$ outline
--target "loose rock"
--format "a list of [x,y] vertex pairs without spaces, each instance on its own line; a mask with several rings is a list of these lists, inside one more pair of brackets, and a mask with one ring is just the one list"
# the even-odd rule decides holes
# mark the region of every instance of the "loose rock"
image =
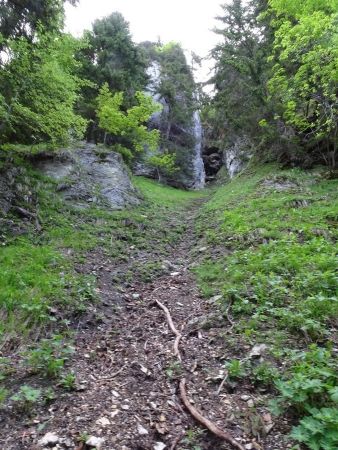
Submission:
[[60,441],[60,439],[55,433],[49,432],[37,443],[42,447],[47,446],[52,446],[56,444]]
[[104,440],[103,438],[99,438],[94,436],[91,436],[86,442],[86,444],[87,446],[97,448],[95,449],[99,450],[101,449],[104,442]]

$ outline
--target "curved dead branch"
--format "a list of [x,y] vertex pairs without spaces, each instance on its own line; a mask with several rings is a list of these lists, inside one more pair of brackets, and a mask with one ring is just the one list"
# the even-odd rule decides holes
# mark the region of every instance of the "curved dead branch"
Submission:
[[180,396],[183,403],[186,408],[195,419],[197,421],[215,435],[219,438],[229,443],[234,447],[240,450],[244,450],[244,447],[240,444],[228,433],[222,430],[216,425],[208,419],[201,415],[199,411],[191,404],[187,396],[186,387],[186,380],[183,378],[180,382],[179,388],[180,390]]
[[181,357],[179,349],[179,343],[182,337],[182,335],[176,328],[174,324],[170,313],[167,307],[157,300],[155,300],[159,307],[165,312],[168,324],[171,330],[174,334],[176,337],[174,344],[174,354],[181,362]]

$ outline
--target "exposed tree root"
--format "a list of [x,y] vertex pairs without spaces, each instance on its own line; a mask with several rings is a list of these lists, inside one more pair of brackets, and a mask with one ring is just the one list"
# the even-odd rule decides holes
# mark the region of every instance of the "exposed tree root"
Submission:
[[186,387],[186,380],[183,378],[180,382],[179,388],[180,390],[180,396],[183,403],[186,408],[195,419],[197,421],[215,435],[219,438],[229,443],[239,450],[244,450],[244,447],[240,444],[228,433],[222,430],[216,425],[208,419],[202,416],[199,412],[190,402],[187,396]]
[[[239,450],[244,450],[244,447],[240,444],[228,433],[222,430],[216,425],[208,419],[202,416],[199,412],[190,402],[187,396],[186,387],[186,381],[184,377],[180,382],[179,388],[180,392],[180,396],[183,403],[186,408],[193,417],[202,425],[219,438],[229,443]],[[160,302],[161,301],[156,300],[157,305],[165,312],[168,324],[171,330],[175,335],[176,337],[174,345],[174,354],[181,362],[181,357],[179,349],[179,344],[182,337],[182,334],[178,331],[173,322],[170,312],[167,307]],[[172,448],[175,448],[178,442],[175,441]],[[221,389],[226,379],[225,378],[223,383],[220,388]]]
[[156,300],[156,302],[161,309],[165,312],[168,324],[172,332],[175,334],[176,338],[174,344],[174,355],[180,360],[178,361],[182,361],[179,349],[179,343],[182,337],[182,335],[176,328],[174,324],[170,313],[167,307],[160,302],[161,301]]

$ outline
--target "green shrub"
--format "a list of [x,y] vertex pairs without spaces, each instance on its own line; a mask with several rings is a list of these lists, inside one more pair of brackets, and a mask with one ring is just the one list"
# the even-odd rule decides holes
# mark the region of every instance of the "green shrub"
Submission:
[[2,387],[0,387],[0,406],[5,402],[9,394],[9,392],[6,388]]
[[338,442],[338,410],[337,406],[338,398],[338,366],[332,355],[331,351],[312,345],[309,351],[295,354],[295,364],[289,369],[288,378],[278,380],[274,383],[279,392],[279,396],[272,406],[277,414],[287,408],[294,408],[297,414],[302,417],[298,426],[293,428],[291,436],[295,439],[305,444],[312,450],[336,450]]
[[42,339],[38,347],[27,352],[25,362],[34,372],[39,373],[48,378],[54,378],[60,375],[65,363],[74,350],[69,344],[65,342],[63,336],[58,335],[50,339]]
[[76,377],[74,373],[70,372],[68,373],[63,375],[60,382],[61,386],[67,390],[71,391],[75,389],[76,385]]
[[247,373],[246,369],[244,365],[240,360],[234,359],[225,364],[225,368],[227,369],[229,378],[232,379],[236,379],[244,377]]
[[309,410],[310,415],[302,419],[299,425],[292,430],[291,437],[294,439],[306,445],[310,450],[336,450],[338,447],[338,408],[324,408],[318,409],[314,408]]
[[28,385],[23,385],[16,394],[11,397],[11,398],[15,403],[19,409],[27,413],[30,412],[34,405],[40,401],[42,396],[42,391],[39,389],[35,389]]

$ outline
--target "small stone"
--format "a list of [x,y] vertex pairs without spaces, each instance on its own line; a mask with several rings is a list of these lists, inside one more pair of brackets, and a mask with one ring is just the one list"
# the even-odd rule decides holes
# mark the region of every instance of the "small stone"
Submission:
[[267,413],[266,413],[264,414],[263,415],[263,420],[266,422],[270,423],[272,422],[272,418],[271,414]]
[[207,249],[207,247],[201,247],[200,249],[199,247],[199,252],[205,252]]
[[174,272],[170,273],[170,276],[175,277],[180,275],[180,272]]
[[212,297],[209,300],[210,303],[214,303],[217,302],[223,298],[223,296],[221,295],[216,295]]
[[247,402],[247,404],[249,408],[253,408],[254,406],[254,401],[251,399],[250,398]]
[[274,427],[274,423],[270,423],[266,425],[265,424],[264,430],[265,428],[265,433],[268,434],[269,434],[269,433],[272,429]]
[[253,444],[251,443],[249,443],[245,445],[245,449],[248,450],[252,450],[253,448]]
[[148,368],[140,364],[140,368],[143,373],[147,375],[149,375],[151,373],[148,369]]
[[118,398],[120,396],[118,392],[114,390],[112,390],[112,395],[116,398]]
[[163,450],[167,447],[166,446],[164,443],[160,442],[156,442],[153,448],[155,450]]
[[104,442],[104,440],[103,438],[99,438],[94,436],[90,436],[86,443],[87,446],[96,448],[96,450],[100,450],[101,449]]
[[58,443],[60,439],[55,433],[49,432],[44,435],[44,437],[37,443],[41,446],[50,446],[54,445]]
[[110,422],[108,418],[104,417],[101,418],[96,421],[96,423],[97,425],[106,426],[110,425]]
[[140,294],[136,293],[135,293],[133,294],[132,295],[133,299],[139,299],[140,298]]
[[266,351],[268,348],[269,347],[265,344],[258,344],[254,346],[250,352],[249,357],[259,357],[263,355]]
[[149,434],[147,430],[148,429],[146,429],[140,424],[137,425],[137,430],[140,435],[147,435]]
[[71,439],[64,439],[62,443],[62,445],[66,447],[67,448],[72,448],[74,447],[72,442]]
[[129,410],[130,409],[129,405],[123,405],[120,407],[124,410]]
[[250,397],[249,395],[242,395],[240,398],[242,399],[240,400],[247,401],[251,398]]

